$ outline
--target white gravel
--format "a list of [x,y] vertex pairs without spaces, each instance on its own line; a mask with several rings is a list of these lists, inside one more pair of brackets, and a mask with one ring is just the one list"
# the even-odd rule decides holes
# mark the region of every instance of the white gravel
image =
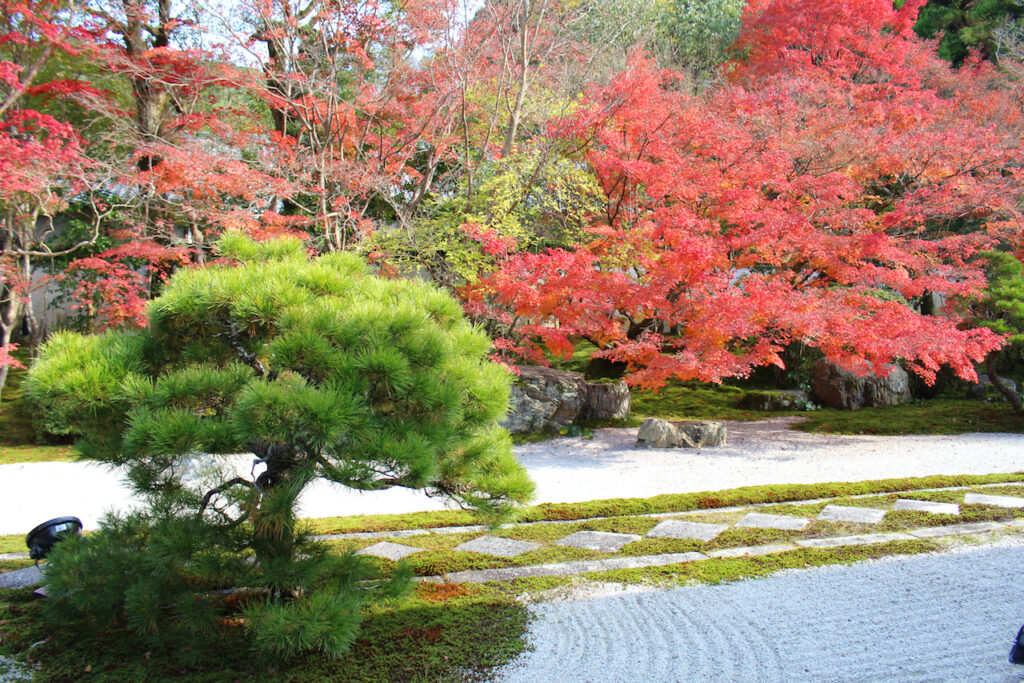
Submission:
[[616,595],[545,603],[533,608],[538,617],[529,628],[533,648],[498,674],[502,683],[650,681],[820,681],[1020,681],[1024,670],[1007,662],[1009,647],[1024,618],[1024,592],[1020,579],[1024,549],[1019,540],[999,547],[973,548],[966,552],[894,559],[851,566],[835,566],[787,573],[768,578],[715,586],[697,586],[652,592],[628,592]]
[[[572,502],[615,497],[645,497],[661,494],[723,489],[747,485],[844,481],[938,474],[974,474],[1024,471],[1024,436],[1013,434],[969,434],[950,436],[873,437],[809,434],[787,429],[793,418],[774,418],[763,422],[728,423],[728,446],[702,449],[635,449],[636,429],[597,429],[593,439],[564,438],[516,447],[516,453],[537,485],[536,502]],[[0,466],[0,534],[21,533],[49,518],[74,514],[82,519],[86,528],[94,528],[106,509],[126,509],[136,503],[116,472],[96,463],[35,463]],[[409,490],[363,493],[320,480],[306,490],[300,500],[300,513],[307,517],[408,512],[443,509],[446,503]],[[235,471],[248,475],[252,457],[232,456],[227,462]]]

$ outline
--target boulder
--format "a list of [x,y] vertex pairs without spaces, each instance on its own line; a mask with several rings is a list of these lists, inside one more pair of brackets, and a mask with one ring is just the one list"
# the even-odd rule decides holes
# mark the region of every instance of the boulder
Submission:
[[893,365],[884,366],[878,375],[871,374],[863,376],[850,372],[825,359],[821,359],[814,365],[812,373],[813,392],[817,400],[823,405],[836,408],[855,410],[864,407],[885,406],[903,404],[911,398],[908,374],[901,367]]
[[[1005,400],[1005,398],[999,390],[991,381],[987,374],[980,374],[978,377],[978,383],[970,385],[968,389],[968,393],[971,398],[979,399],[1000,400]],[[999,381],[1012,391],[1016,392],[1017,388],[1016,383],[1011,379],[999,377]]]
[[637,447],[656,448],[687,447],[692,448],[712,447],[726,444],[726,428],[724,422],[702,421],[689,421],[671,422],[655,418],[646,418],[638,430],[637,439]]
[[767,411],[792,410],[805,409],[808,403],[808,397],[805,391],[799,390],[772,390],[770,391],[753,391],[746,394],[741,402],[742,407],[754,410]]
[[616,382],[586,382],[586,399],[580,414],[580,419],[626,419],[630,416],[631,399],[628,387],[624,379]]
[[511,432],[556,431],[570,424],[578,417],[587,397],[587,384],[582,375],[578,373],[537,366],[520,366],[520,376],[512,387],[509,413],[501,425]]

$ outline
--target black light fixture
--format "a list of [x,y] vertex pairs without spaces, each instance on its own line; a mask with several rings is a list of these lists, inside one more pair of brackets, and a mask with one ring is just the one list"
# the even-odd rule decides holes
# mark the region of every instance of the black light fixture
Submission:
[[35,527],[25,538],[30,551],[30,558],[37,561],[46,557],[49,552],[55,544],[67,535],[80,536],[83,526],[80,519],[72,516],[51,519]]

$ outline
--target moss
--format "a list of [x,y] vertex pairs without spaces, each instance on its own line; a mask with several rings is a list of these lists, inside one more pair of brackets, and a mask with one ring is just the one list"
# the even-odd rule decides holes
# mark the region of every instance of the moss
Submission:
[[[518,521],[569,521],[600,517],[624,516],[706,509],[851,496],[875,493],[903,492],[922,489],[1009,482],[1024,482],[1024,473],[972,475],[945,475],[852,482],[755,486],[715,491],[679,494],[667,494],[646,498],[596,500],[578,503],[543,504],[519,509],[517,517]],[[312,533],[344,533],[455,526],[479,523],[470,513],[459,510],[406,514],[325,518],[305,520]]]
[[29,559],[22,559],[20,560],[0,560],[0,574],[21,569],[32,566],[35,562]]
[[0,536],[0,553],[8,553],[27,552],[28,550],[25,541],[25,534],[16,534],[14,535],[6,535]]
[[220,681],[243,680],[312,682],[317,681],[404,681],[415,682],[488,680],[494,668],[507,662],[526,647],[524,637],[530,616],[524,605],[499,592],[481,587],[422,588],[396,605],[364,614],[359,637],[346,657],[334,661],[311,656],[268,666],[253,656],[241,628],[222,627],[211,634],[203,651],[184,653],[192,660],[184,665],[174,648],[141,652],[134,636],[116,627],[86,632],[71,632],[47,625],[41,617],[42,604],[27,590],[5,592],[0,607],[0,649],[39,665],[35,681],[95,680],[100,681]]
[[41,462],[66,462],[76,460],[78,455],[74,448],[69,446],[46,446],[24,445],[5,445],[0,447],[0,465]]
[[954,434],[978,432],[1024,433],[1024,422],[1008,404],[941,398],[895,406],[863,409],[855,411],[823,410],[808,414],[808,420],[794,425],[795,429],[810,432],[844,434],[898,435],[923,434]]
[[853,546],[831,549],[811,549],[805,548],[758,557],[723,558],[673,565],[588,574],[584,575],[588,579],[628,583],[647,583],[663,586],[699,583],[710,584],[764,576],[783,570],[833,564],[845,564],[896,554],[905,555],[935,551],[939,546],[935,542],[916,540],[864,546]]

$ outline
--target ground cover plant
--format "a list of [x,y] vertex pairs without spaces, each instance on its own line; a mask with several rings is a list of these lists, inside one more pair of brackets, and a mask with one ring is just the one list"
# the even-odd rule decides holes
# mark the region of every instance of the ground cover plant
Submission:
[[[46,344],[25,385],[52,427],[80,435],[79,448],[86,456],[124,467],[132,488],[148,502],[144,512],[107,520],[86,540],[68,539],[49,557],[47,612],[53,620],[103,629],[121,621],[148,645],[187,652],[224,619],[244,614],[245,632],[263,656],[284,658],[311,651],[334,658],[348,649],[370,604],[398,596],[408,583],[401,572],[370,590],[360,584],[367,571],[360,557],[330,554],[298,529],[294,503],[304,487],[319,477],[370,491],[397,486],[426,489],[498,519],[531,495],[532,485],[513,456],[507,433],[495,426],[507,406],[509,372],[485,359],[490,341],[466,323],[456,300],[427,284],[370,277],[358,258],[344,253],[310,260],[300,241],[285,239],[261,244],[236,235],[223,243],[224,265],[177,273],[150,307],[150,326],[142,332],[109,333],[101,336],[57,335]],[[263,471],[256,477],[212,469],[189,474],[186,464],[192,453],[230,453],[255,452]],[[243,599],[232,599],[230,588],[245,586]]]
[[[69,680],[87,676],[101,680],[147,679],[222,680],[241,677],[264,680],[443,681],[484,681],[524,648],[529,603],[589,581],[647,585],[661,587],[750,579],[784,570],[935,551],[950,542],[941,540],[903,541],[828,549],[801,548],[760,557],[721,558],[666,566],[582,574],[574,577],[535,577],[480,584],[422,584],[406,598],[370,609],[349,654],[341,659],[317,657],[269,665],[250,655],[242,627],[232,618],[210,633],[207,641],[192,650],[186,663],[157,647],[140,652],[136,635],[122,624],[72,637],[68,626],[47,624],[42,617],[44,602],[32,597],[28,589],[0,593],[0,654],[15,655],[37,668],[38,680]],[[1024,475],[990,475],[974,477],[937,477],[912,481],[889,480],[802,487],[802,497],[794,496],[791,503],[775,503],[759,511],[814,516],[826,504],[886,507],[898,497],[953,502],[970,490],[994,494],[1019,495]],[[734,529],[707,544],[667,541],[660,547],[652,540],[645,549],[654,552],[693,549],[706,550],[864,531],[864,524],[822,524],[801,532]],[[889,531],[923,526],[984,520],[1021,518],[1022,510],[963,505],[960,518],[911,512],[893,512],[873,531]],[[500,532],[518,538],[549,540],[579,526],[571,524],[520,527]],[[592,528],[638,532],[658,520],[625,515],[598,521]],[[703,501],[732,501],[741,496],[753,499],[752,489],[708,492]],[[684,518],[724,522],[739,513],[709,508]],[[467,534],[433,537],[438,544],[448,546]],[[394,570],[394,563],[379,559],[374,568],[383,574]],[[839,495],[827,501],[801,502],[824,492]],[[500,558],[483,558],[480,566],[507,566]],[[965,489],[925,490],[927,485],[952,486],[959,484]],[[600,553],[575,552],[573,556],[602,557]],[[421,537],[395,539],[409,545]],[[1005,480],[1005,486],[978,486]],[[768,498],[768,487],[763,487],[761,500]],[[354,520],[349,529],[366,523]],[[423,522],[438,521],[424,514]],[[896,493],[899,482],[908,488]],[[2,541],[23,541],[12,536]]]

